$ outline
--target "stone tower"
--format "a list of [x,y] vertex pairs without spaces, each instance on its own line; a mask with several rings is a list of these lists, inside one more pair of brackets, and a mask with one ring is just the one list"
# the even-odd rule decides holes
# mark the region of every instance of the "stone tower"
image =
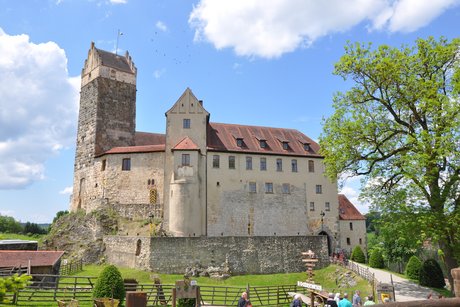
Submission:
[[97,182],[93,182],[94,178],[95,157],[114,147],[123,146],[133,146],[135,141],[136,93],[136,80],[137,70],[128,52],[123,56],[118,55],[105,51],[96,48],[92,41],[81,75],[81,83],[80,102],[74,171],[74,183],[71,210],[83,209],[89,212],[98,206],[101,201],[96,195]]
[[206,235],[206,175],[207,129],[209,118],[209,114],[204,108],[201,102],[193,94],[188,88],[170,110],[166,112],[166,134],[164,183],[165,187],[164,197],[165,201],[165,217],[170,232],[177,236],[199,236]]

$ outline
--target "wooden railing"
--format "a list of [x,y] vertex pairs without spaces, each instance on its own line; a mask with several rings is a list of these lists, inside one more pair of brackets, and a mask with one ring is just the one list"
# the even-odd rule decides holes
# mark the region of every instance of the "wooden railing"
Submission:
[[[72,299],[78,300],[81,306],[91,306],[92,298],[92,290],[96,281],[95,277],[66,276],[50,275],[34,275],[33,284],[19,292],[17,299],[19,305],[42,304],[48,304],[53,305],[58,300],[70,301]],[[293,292],[307,294],[306,289],[295,285],[268,286],[256,287],[245,287],[209,286],[200,286],[201,305],[208,306],[235,306],[243,291],[247,291],[252,304],[256,306],[272,306],[287,305],[292,299],[288,292]],[[125,282],[125,288],[131,291],[141,291],[147,293],[148,306],[160,306],[171,305],[172,294],[172,290],[175,286],[171,284],[137,283],[130,284]]]
[[83,261],[81,260],[76,260],[78,261],[73,261],[69,263],[65,264],[61,264],[59,273],[61,274],[59,275],[70,275],[79,272],[83,271]]

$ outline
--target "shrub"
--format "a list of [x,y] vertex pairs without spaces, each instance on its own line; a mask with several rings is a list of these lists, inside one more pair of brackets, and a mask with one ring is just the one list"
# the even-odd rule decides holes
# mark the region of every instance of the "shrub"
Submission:
[[382,254],[380,250],[378,249],[373,249],[371,253],[369,259],[369,266],[373,268],[384,268],[384,262]]
[[121,304],[125,297],[125,291],[124,282],[120,272],[115,265],[110,265],[105,267],[98,277],[95,285],[93,291],[93,298],[110,298],[119,299]]
[[365,263],[365,256],[360,246],[358,245],[357,247],[356,245],[352,252],[351,256],[351,260],[360,263]]
[[408,262],[405,269],[405,274],[408,278],[416,280],[419,280],[419,273],[422,266],[422,264],[421,260],[415,255],[411,257]]
[[445,286],[445,282],[444,278],[443,273],[439,264],[433,259],[427,259],[422,265],[419,274],[419,281],[420,285],[425,286],[437,288],[442,288]]

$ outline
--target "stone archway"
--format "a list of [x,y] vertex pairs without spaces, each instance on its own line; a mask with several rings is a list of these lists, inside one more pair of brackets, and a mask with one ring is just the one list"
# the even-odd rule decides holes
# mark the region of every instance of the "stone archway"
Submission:
[[318,235],[322,235],[326,236],[327,240],[328,251],[328,255],[331,256],[332,254],[332,244],[331,239],[329,235],[326,231],[322,230],[324,231],[319,232]]

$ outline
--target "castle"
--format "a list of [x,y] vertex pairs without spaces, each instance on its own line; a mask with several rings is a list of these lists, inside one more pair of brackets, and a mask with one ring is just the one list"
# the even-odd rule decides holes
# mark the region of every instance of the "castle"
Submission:
[[135,130],[136,100],[136,79],[137,69],[128,53],[122,56],[98,49],[92,43],[81,76],[81,92],[71,211],[82,210],[89,211],[111,204],[146,206],[150,216],[161,219],[164,229],[174,237],[281,237],[326,235],[329,254],[338,249],[348,250],[357,245],[366,246],[364,218],[346,198],[337,194],[337,184],[325,177],[323,159],[319,152],[319,145],[303,133],[292,129],[213,123],[203,104],[188,88],[166,113],[166,134],[139,132]]

